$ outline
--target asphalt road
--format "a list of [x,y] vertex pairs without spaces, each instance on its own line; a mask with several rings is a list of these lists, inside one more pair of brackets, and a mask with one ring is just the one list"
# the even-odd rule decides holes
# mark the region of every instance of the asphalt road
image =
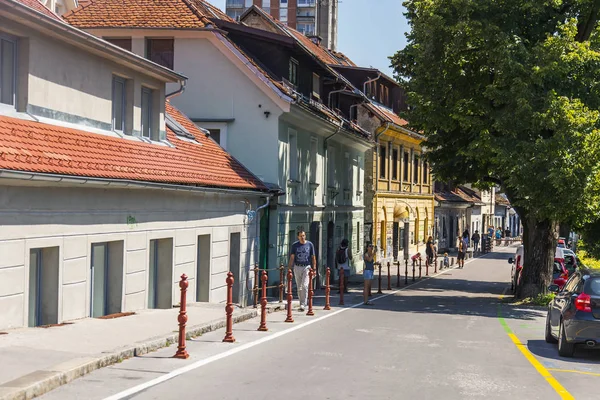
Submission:
[[268,322],[269,332],[257,332],[258,323],[256,319],[234,326],[235,344],[221,343],[224,333],[221,329],[187,342],[190,359],[183,361],[170,358],[176,350],[172,347],[99,370],[45,395],[42,399],[263,399],[274,398],[297,399],[531,399],[599,399],[600,354],[581,350],[571,360],[558,358],[555,346],[543,342],[544,310],[513,307],[500,301],[509,286],[510,268],[506,261],[514,249],[510,248],[468,262],[463,270],[454,269],[405,288],[374,297],[374,306],[351,306],[360,302],[357,296],[346,299],[346,308],[335,307],[332,311],[322,311],[322,305],[315,308],[315,316],[309,317],[295,311],[293,324],[284,323],[284,313],[269,314]]

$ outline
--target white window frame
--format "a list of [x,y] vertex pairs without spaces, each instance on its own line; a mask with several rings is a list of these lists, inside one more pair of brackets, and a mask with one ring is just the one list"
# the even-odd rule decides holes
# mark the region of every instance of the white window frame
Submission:
[[318,183],[317,165],[318,155],[318,138],[313,136],[311,137],[310,152],[310,183]]
[[279,12],[280,12],[279,19],[282,22],[287,23],[288,21],[288,9],[286,8],[281,8]]
[[[16,108],[17,104],[17,94],[18,90],[17,86],[18,64],[17,62],[18,58],[18,39],[15,37],[3,34],[0,34],[0,52],[2,51],[2,42],[6,41],[12,44],[14,49],[13,52],[13,69],[12,84],[13,88],[12,93],[12,104],[4,103],[0,101],[0,107]],[[1,54],[0,54],[0,74],[2,74]],[[2,95],[2,88],[0,85],[0,99]]]
[[[116,75],[112,75],[112,115],[111,122],[113,131],[121,133],[125,133],[126,119],[126,113],[127,99],[126,92],[127,88],[126,83],[126,79]],[[115,109],[116,105],[115,100],[115,86],[118,82],[123,85],[122,96],[122,108],[121,112],[122,126],[118,128],[115,124],[116,122],[116,118]]]
[[289,128],[288,131],[288,156],[289,176],[289,180],[294,181],[299,181],[299,165],[298,138],[297,131],[293,129]]
[[227,137],[228,123],[224,122],[197,122],[194,124],[200,128],[207,129],[220,129],[220,138],[219,136],[220,141],[219,145],[224,149],[227,150]]
[[[141,124],[140,133],[142,137],[146,138],[151,140],[158,141],[157,135],[153,135],[153,122],[154,118],[153,99],[154,94],[152,89],[146,87],[142,87],[141,92],[141,102],[140,106],[141,110]],[[146,94],[148,97],[146,107],[144,107],[144,97]],[[147,121],[144,121],[144,112],[148,113],[146,117]],[[143,131],[147,128],[147,134]]]

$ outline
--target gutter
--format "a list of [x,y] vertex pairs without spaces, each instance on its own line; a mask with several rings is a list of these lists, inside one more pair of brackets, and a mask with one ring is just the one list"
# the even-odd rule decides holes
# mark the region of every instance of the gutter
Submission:
[[374,82],[380,79],[381,77],[381,72],[378,71],[378,76],[376,78],[370,79],[363,83],[363,93],[366,93],[366,87],[368,83]]
[[140,181],[108,179],[104,178],[83,177],[68,175],[63,175],[10,170],[4,169],[0,169],[0,178],[39,182],[64,183],[80,184],[99,187],[118,188],[131,188],[144,189],[181,191],[199,193],[220,193],[227,194],[265,196],[265,190],[232,189],[195,186],[190,186],[162,183]]
[[186,87],[187,80],[181,80],[180,82],[179,80],[180,87],[179,89],[173,92],[168,94],[165,96],[166,100],[168,100],[174,97],[178,96],[184,92]]
[[155,74],[161,75],[164,77],[168,77],[174,81],[187,80],[186,76],[159,65],[144,58],[128,51],[124,50],[78,28],[72,26],[63,21],[55,20],[23,4],[19,3],[14,0],[10,0],[2,2],[18,12],[25,12],[39,20],[44,24],[49,25],[53,28],[57,28],[77,38],[86,42],[92,48],[99,48],[117,59],[124,60],[131,64],[133,64],[144,70],[148,73],[148,68],[153,69]]

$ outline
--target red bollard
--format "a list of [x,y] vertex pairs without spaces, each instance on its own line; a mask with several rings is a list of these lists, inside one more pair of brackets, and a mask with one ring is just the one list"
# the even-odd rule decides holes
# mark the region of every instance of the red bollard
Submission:
[[279,294],[279,303],[283,303],[283,298],[284,286],[284,267],[282,263],[280,266],[280,275]]
[[340,296],[339,305],[344,305],[344,269],[342,268],[339,269],[340,273],[340,278],[339,276],[340,281],[339,285],[340,291]]
[[378,272],[379,270],[378,279],[378,290],[377,294],[382,294],[381,285],[382,281],[381,272],[381,263],[378,263]]
[[179,286],[181,290],[180,309],[178,317],[179,329],[178,348],[174,358],[186,359],[190,356],[186,350],[186,324],[188,319],[186,311],[186,296],[187,290],[189,283],[185,274],[183,274],[179,283]]
[[408,283],[408,259],[405,259],[405,285],[409,284]]
[[331,309],[330,304],[330,276],[331,272],[329,266],[326,270],[326,277],[325,296],[325,305],[324,310],[329,310]]
[[292,285],[293,273],[291,269],[288,269],[288,273],[287,275],[288,281],[287,306],[287,316],[285,322],[291,323],[295,322],[294,321],[292,314],[292,302],[293,298],[292,291]]
[[314,294],[313,283],[313,279],[315,275],[314,269],[312,267],[309,272],[309,282],[308,303],[308,310],[306,315],[308,316],[312,316],[314,315],[313,306],[313,298]]
[[428,269],[429,271],[429,258],[426,258],[426,276],[429,276]]
[[266,308],[267,304],[267,299],[266,290],[268,277],[267,272],[263,270],[261,279],[262,281],[262,287],[261,310],[261,321],[259,326],[258,331],[268,331],[266,324],[266,320],[267,312]]
[[254,272],[253,299],[253,308],[257,308],[258,304],[259,296],[259,279],[260,281],[259,270],[258,268],[255,264]]
[[422,277],[422,258],[419,257],[418,262],[419,260],[419,279],[423,278]]
[[397,286],[395,287],[400,287],[401,283],[400,279],[400,261],[396,261],[397,267]]
[[222,342],[234,343],[235,339],[232,334],[232,327],[233,323],[232,318],[233,308],[233,299],[232,301],[233,291],[234,278],[232,272],[228,272],[226,280],[227,286],[227,301],[225,309],[226,309],[226,334]]
[[391,278],[390,267],[390,263],[388,260],[387,265],[387,290],[391,290]]

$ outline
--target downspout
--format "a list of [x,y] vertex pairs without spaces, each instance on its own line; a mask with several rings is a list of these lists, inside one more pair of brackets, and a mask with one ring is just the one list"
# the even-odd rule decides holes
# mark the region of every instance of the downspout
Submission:
[[179,80],[180,88],[172,93],[166,94],[165,98],[168,100],[174,97],[178,96],[184,92],[186,86],[187,80],[181,80],[180,82]]
[[[268,196],[267,198],[266,196],[266,203],[256,209],[256,235],[257,245],[255,251],[255,265],[256,263],[257,267],[260,260],[259,258],[260,244],[259,238],[260,240],[260,210],[264,209],[265,208],[270,204],[270,200],[272,196]],[[268,220],[267,222],[267,227],[268,225]],[[268,235],[267,237],[267,242],[268,240]],[[268,250],[268,245],[267,248]]]
[[380,79],[381,77],[381,72],[378,72],[378,76],[376,78],[370,79],[365,82],[364,81],[363,88],[363,93],[367,94],[366,93],[366,88],[368,83],[374,82]]
[[328,97],[328,106],[331,110],[331,98],[332,94],[339,93],[347,91],[347,90],[346,86],[344,89],[336,90],[329,92]]
[[375,194],[374,198],[375,202],[374,214],[375,214],[374,223],[375,221],[375,227],[373,227],[374,237],[374,245],[375,245],[377,238],[376,234],[379,221],[377,220],[378,214],[378,196],[379,192],[378,188],[379,172],[380,168],[379,164],[380,154],[380,149],[379,140],[380,136],[387,132],[390,126],[390,122],[387,122],[384,130],[383,130],[375,136],[376,152],[376,161],[375,180],[374,184]]

